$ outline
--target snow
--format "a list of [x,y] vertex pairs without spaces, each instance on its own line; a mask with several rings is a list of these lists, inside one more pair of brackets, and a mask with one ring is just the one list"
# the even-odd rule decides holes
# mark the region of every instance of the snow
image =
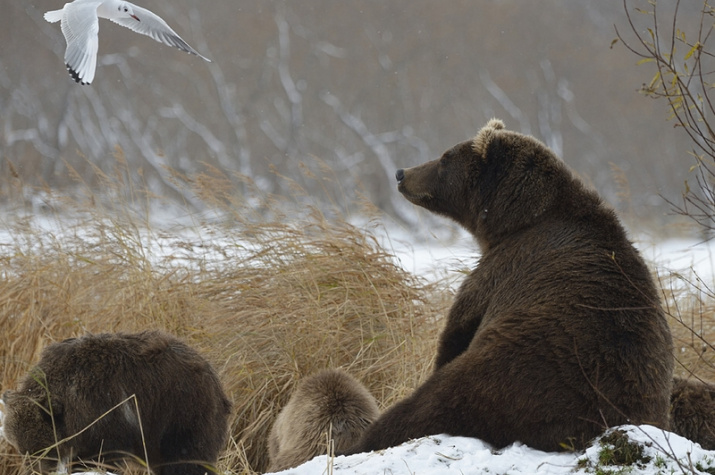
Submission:
[[[613,466],[604,467],[599,460],[601,446],[597,443],[584,452],[568,453],[554,453],[542,452],[517,443],[498,450],[477,439],[439,435],[419,439],[382,451],[335,457],[332,461],[325,455],[317,457],[298,467],[279,472],[284,475],[348,474],[355,475],[389,474],[394,475],[441,475],[486,473],[499,474],[528,474],[535,475],[581,473],[596,473],[595,467],[609,468],[615,471],[620,467]],[[696,444],[675,434],[650,426],[622,426],[613,430],[623,430],[630,440],[644,446],[644,454],[651,459],[646,463],[631,465],[625,473],[637,474],[705,473],[694,468],[706,469],[715,467],[715,451],[706,451]]]
[[[543,453],[519,444],[515,444],[497,452],[487,444],[477,439],[438,435],[418,439],[399,446],[381,451],[336,457],[332,462],[330,470],[335,474],[432,474],[476,473],[489,471],[495,473],[565,473],[576,458],[572,454]],[[329,461],[327,456],[319,456],[296,468],[278,472],[287,475],[313,475],[321,473],[330,473],[327,468]]]
[[710,287],[713,283],[715,260],[715,241],[705,242],[689,239],[678,238],[664,240],[655,242],[651,241],[634,242],[636,246],[647,261],[652,264],[659,275],[677,274],[688,280],[698,280]]

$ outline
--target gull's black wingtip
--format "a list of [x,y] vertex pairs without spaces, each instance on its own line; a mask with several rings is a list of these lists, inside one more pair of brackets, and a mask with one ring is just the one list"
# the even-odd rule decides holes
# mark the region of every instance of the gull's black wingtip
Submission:
[[77,72],[73,69],[71,67],[69,64],[66,64],[67,69],[71,77],[75,82],[80,84],[81,85],[90,85],[90,82],[86,82],[81,79]]

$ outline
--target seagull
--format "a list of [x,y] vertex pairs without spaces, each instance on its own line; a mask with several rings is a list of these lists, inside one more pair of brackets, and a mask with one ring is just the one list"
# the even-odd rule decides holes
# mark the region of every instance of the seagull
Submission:
[[105,18],[134,31],[151,37],[157,41],[195,55],[209,62],[211,61],[199,53],[184,41],[162,18],[150,11],[126,1],[116,0],[76,0],[65,4],[61,10],[48,11],[44,15],[45,20],[51,23],[61,21],[61,29],[67,43],[64,59],[71,78],[83,85],[89,85],[93,81],[97,62],[99,18]]

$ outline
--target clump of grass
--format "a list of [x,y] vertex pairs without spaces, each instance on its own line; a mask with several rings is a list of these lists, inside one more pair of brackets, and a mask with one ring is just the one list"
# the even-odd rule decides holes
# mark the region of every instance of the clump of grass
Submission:
[[700,472],[707,473],[711,475],[715,475],[715,467],[709,467],[705,466],[701,463],[696,463],[694,468]]
[[652,457],[645,455],[643,446],[629,439],[626,432],[621,430],[614,430],[609,433],[600,439],[601,452],[599,454],[599,463],[602,465],[623,466],[625,465],[629,466],[633,465],[640,466],[647,464],[652,460]]
[[577,468],[583,470],[589,473],[594,473],[598,475],[612,475],[630,473],[634,468],[644,468],[652,461],[652,457],[645,454],[645,450],[644,446],[636,442],[630,440],[626,432],[618,429],[609,432],[598,440],[598,451],[596,460],[591,460],[587,458],[578,459]]
[[[365,383],[384,407],[411,392],[430,371],[438,322],[446,301],[432,298],[437,288],[403,271],[380,245],[369,228],[357,228],[338,216],[327,217],[304,201],[264,195],[253,188],[250,201],[234,193],[229,180],[213,172],[189,179],[176,175],[177,185],[189,190],[212,212],[212,220],[196,218],[190,230],[153,227],[151,212],[136,213],[136,203],[150,203],[157,198],[132,188],[127,199],[127,180],[103,176],[112,208],[101,205],[103,198],[88,194],[86,200],[63,202],[63,212],[50,216],[57,228],[49,232],[30,219],[7,220],[14,242],[0,249],[0,351],[2,389],[15,387],[48,343],[90,332],[140,331],[146,329],[162,329],[179,336],[206,356],[218,371],[233,406],[230,444],[217,467],[223,472],[253,474],[267,467],[266,439],[274,418],[301,378],[323,367],[343,367]],[[0,472],[7,475],[21,474],[22,458],[0,439]]]

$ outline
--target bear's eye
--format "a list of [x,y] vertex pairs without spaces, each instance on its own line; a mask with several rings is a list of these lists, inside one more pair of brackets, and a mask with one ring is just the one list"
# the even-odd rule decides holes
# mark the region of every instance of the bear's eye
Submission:
[[439,161],[438,163],[437,172],[438,177],[440,177],[448,171],[449,167],[450,161],[445,158],[447,157],[442,157]]
[[449,152],[447,152],[440,158],[439,163],[440,168],[448,166],[452,161],[453,157],[453,155],[450,150]]
[[455,153],[450,149],[443,154],[440,160],[440,163],[444,163],[446,165],[452,162],[455,156]]

